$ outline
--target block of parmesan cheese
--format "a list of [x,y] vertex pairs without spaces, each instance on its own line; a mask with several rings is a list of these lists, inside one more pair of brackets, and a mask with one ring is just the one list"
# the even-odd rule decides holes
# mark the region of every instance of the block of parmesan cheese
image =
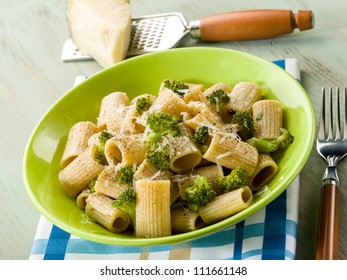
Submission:
[[67,19],[72,40],[80,51],[87,53],[93,57],[101,66],[108,67],[124,59],[126,56],[130,41],[131,27],[131,11],[130,0],[69,0],[67,10]]

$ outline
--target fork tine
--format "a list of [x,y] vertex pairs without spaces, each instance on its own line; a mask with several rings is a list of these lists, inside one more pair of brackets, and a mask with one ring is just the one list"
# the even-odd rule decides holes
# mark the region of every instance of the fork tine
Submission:
[[328,139],[331,140],[333,139],[333,120],[334,122],[333,114],[333,110],[332,93],[332,87],[329,87],[328,98],[329,110],[328,115],[329,113],[329,118],[328,125],[329,123],[328,132]]
[[343,93],[344,101],[343,103],[344,107],[343,109],[344,113],[344,125],[343,130],[344,128],[344,134],[343,138],[344,140],[347,139],[347,89],[345,86],[344,89],[344,95]]
[[318,138],[322,140],[325,138],[325,96],[326,92],[324,87],[322,88],[321,109],[319,125]]
[[336,89],[337,101],[336,105],[337,113],[335,119],[336,117],[336,132],[335,139],[337,140],[341,139],[341,121],[340,123],[341,118],[340,105],[341,104],[340,99],[340,94],[338,86]]

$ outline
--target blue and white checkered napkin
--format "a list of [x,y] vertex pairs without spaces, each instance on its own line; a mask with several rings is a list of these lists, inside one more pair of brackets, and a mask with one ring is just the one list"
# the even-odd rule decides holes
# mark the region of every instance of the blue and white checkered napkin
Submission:
[[[277,198],[261,210],[244,220],[229,228],[200,239],[177,244],[145,247],[140,246],[134,247],[107,245],[86,240],[72,235],[51,224],[48,220],[41,216],[29,260],[33,260],[92,259],[116,259],[125,260],[129,259],[138,260],[150,259],[154,260],[181,259],[193,259],[197,260],[212,259],[221,259],[242,260],[246,259],[261,260],[290,260],[295,258],[298,211],[299,187],[299,177],[298,176],[287,189]],[[273,62],[289,72],[296,79],[300,80],[300,71],[296,59],[286,59]],[[83,78],[78,76],[77,82]]]

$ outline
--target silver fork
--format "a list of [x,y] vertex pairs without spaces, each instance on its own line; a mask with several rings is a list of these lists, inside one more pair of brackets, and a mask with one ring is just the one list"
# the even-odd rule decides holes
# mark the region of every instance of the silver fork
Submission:
[[316,259],[338,259],[338,221],[339,211],[338,207],[339,197],[339,190],[338,185],[339,181],[336,168],[338,164],[347,154],[347,99],[346,97],[347,91],[345,87],[341,95],[340,89],[336,88],[334,99],[332,87],[327,90],[323,87],[322,94],[322,103],[321,112],[318,135],[316,143],[316,148],[321,157],[325,159],[328,165],[323,176],[320,199],[320,207],[317,236]]

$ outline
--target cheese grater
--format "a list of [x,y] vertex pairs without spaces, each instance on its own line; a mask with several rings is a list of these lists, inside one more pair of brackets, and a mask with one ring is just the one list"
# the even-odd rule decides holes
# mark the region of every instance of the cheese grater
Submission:
[[[131,28],[131,37],[127,56],[132,56],[175,48],[188,34],[194,39],[198,39],[206,41],[224,41],[253,40],[270,38],[291,33],[297,28],[301,31],[313,28],[314,23],[312,11],[306,10],[299,11],[296,15],[290,10],[248,10],[225,13],[208,16],[201,19],[188,22],[181,13],[165,13],[145,16],[132,19]],[[67,61],[88,60],[93,58],[89,55],[78,50],[71,39],[68,39],[63,46],[62,57],[62,61]]]

